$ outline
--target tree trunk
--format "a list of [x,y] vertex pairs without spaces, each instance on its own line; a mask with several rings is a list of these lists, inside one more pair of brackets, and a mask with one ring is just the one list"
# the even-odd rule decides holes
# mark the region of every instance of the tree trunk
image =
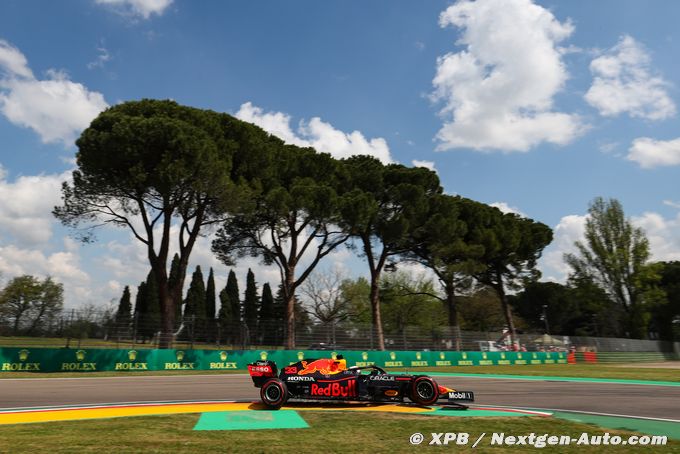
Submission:
[[161,300],[161,331],[159,339],[159,349],[166,349],[171,348],[174,335],[174,322],[175,314],[173,300],[172,298],[166,290],[159,290],[159,297]]
[[457,351],[461,351],[461,336],[457,306],[457,304],[453,282],[447,282],[445,286],[446,300],[448,311],[448,316],[449,326],[452,326],[455,349]]
[[46,310],[46,308],[44,304],[42,305],[40,309],[39,313],[33,321],[27,333],[28,335],[32,335],[42,319]]
[[161,317],[160,335],[158,345],[158,349],[167,349],[172,347],[174,328],[174,319],[175,315],[172,294],[168,286],[168,276],[165,267],[165,261],[157,260],[153,267],[154,274],[156,279],[159,296]]
[[295,349],[295,298],[294,279],[294,268],[288,267],[285,273],[285,280],[283,289],[285,302],[286,314],[285,312],[286,326],[286,332],[285,349]]
[[496,282],[494,286],[500,300],[502,308],[508,328],[510,333],[510,337],[513,350],[515,349],[516,345],[516,334],[512,314],[507,299],[504,289],[503,280],[501,273],[496,273]]
[[385,350],[384,336],[383,331],[381,316],[379,294],[379,283],[380,273],[376,271],[372,273],[371,279],[370,298],[372,314],[372,326],[374,334],[377,339],[377,349],[383,351]]
[[19,333],[19,328],[21,316],[23,315],[23,312],[20,313],[15,316],[13,331],[14,335],[18,335]]

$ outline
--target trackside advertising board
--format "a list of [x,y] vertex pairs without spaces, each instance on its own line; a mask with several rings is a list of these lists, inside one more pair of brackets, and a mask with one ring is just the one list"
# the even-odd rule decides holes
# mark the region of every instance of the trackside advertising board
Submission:
[[426,351],[321,351],[299,350],[165,350],[143,349],[80,349],[58,348],[0,348],[0,372],[77,372],[122,371],[199,370],[247,370],[247,363],[267,359],[274,361],[280,366],[311,358],[335,357],[342,354],[350,366],[364,366],[372,363],[385,368],[408,368],[448,366],[556,364],[567,364],[567,354],[559,352],[460,352],[444,351],[440,352]]

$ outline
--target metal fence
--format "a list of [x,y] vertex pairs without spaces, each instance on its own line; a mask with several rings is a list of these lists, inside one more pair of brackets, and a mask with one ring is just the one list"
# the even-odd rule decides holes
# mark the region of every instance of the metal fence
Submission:
[[[531,351],[571,351],[680,353],[680,343],[650,340],[549,335],[542,333],[518,333],[516,346],[511,345],[509,337],[500,331],[492,332],[457,331],[450,327],[425,328],[418,326],[386,327],[384,332],[385,348],[389,350],[425,350],[500,351],[516,349]],[[154,348],[158,346],[159,332],[159,320],[133,317],[122,321],[109,312],[68,311],[41,324],[39,329],[29,333],[0,318],[0,346],[44,347],[133,348]],[[283,349],[285,334],[283,321],[271,321],[248,324],[244,322],[230,323],[188,317],[176,322],[172,346],[178,348]],[[378,348],[377,335],[371,325],[344,322],[340,324],[307,323],[296,327],[296,348],[342,350],[374,350]]]

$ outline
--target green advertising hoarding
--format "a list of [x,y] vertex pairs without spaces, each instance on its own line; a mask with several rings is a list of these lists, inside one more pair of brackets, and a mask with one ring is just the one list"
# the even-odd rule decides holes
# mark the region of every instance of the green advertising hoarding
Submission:
[[0,372],[77,372],[122,371],[199,370],[245,370],[248,363],[258,360],[272,360],[280,366],[311,358],[335,357],[341,353],[349,366],[363,366],[374,364],[384,368],[405,368],[492,365],[567,364],[566,352],[504,352],[402,351],[341,351],[337,352],[300,350],[177,350],[131,349],[0,348]]

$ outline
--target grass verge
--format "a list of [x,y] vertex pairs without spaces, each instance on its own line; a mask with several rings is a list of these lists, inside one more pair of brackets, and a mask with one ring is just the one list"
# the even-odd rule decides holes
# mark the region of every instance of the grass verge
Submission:
[[[462,418],[375,413],[325,412],[304,411],[300,413],[311,427],[304,429],[244,431],[192,431],[199,415],[195,414],[82,421],[44,424],[30,424],[0,427],[0,452],[23,453],[48,452],[52,454],[67,453],[157,453],[292,452],[298,453],[339,452],[411,452],[429,448],[430,434],[445,432],[468,433],[470,440],[466,446],[447,446],[458,452],[467,452],[482,433],[487,434],[477,447],[477,452],[513,453],[533,448],[529,446],[490,446],[492,432],[502,432],[509,435],[547,434],[579,437],[584,433],[597,436],[606,432],[627,439],[633,432],[603,429],[596,426],[542,417],[490,418]],[[680,453],[680,442],[669,440],[665,447],[617,446],[561,446],[547,447],[543,451],[566,453],[625,453],[643,450],[658,452]],[[425,440],[419,448],[409,444],[409,436],[415,432],[425,434]]]

